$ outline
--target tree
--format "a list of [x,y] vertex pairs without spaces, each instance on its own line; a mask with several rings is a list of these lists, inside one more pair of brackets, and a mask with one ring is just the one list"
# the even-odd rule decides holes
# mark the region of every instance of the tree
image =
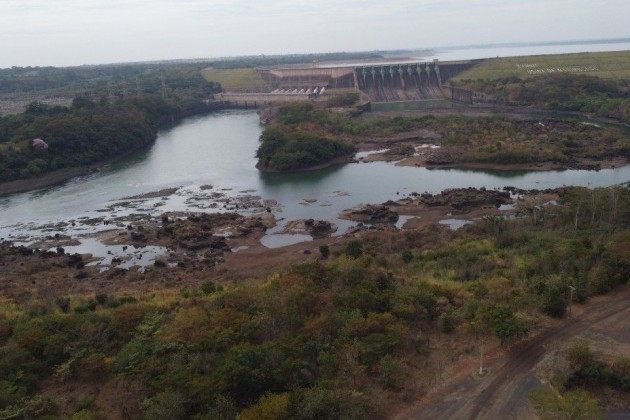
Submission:
[[322,258],[325,259],[326,259],[329,257],[330,253],[330,249],[328,245],[321,245],[319,248],[320,253]]
[[483,317],[489,329],[496,337],[500,339],[502,345],[507,341],[511,339],[521,337],[527,334],[528,329],[524,322],[519,319],[514,315],[513,311],[509,306],[502,304],[496,304],[486,309]]

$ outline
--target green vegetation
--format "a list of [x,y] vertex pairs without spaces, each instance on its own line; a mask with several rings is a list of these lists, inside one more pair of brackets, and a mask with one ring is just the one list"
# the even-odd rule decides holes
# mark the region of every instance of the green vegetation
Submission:
[[161,90],[163,82],[170,92],[177,94],[193,91],[211,93],[217,90],[217,86],[205,81],[199,72],[208,64],[172,62],[168,63],[148,63],[69,67],[16,67],[0,69],[0,94],[10,93],[15,94],[30,94],[38,92],[43,92],[73,96],[78,95],[86,95],[96,97],[106,94],[120,96],[130,93],[138,94],[149,93],[155,93]]
[[313,62],[343,60],[376,59],[382,58],[383,54],[376,52],[339,52],[337,53],[299,54],[275,55],[263,55],[228,58],[210,61],[209,64],[216,69],[227,69],[250,68],[269,66],[297,64],[312,64]]
[[586,340],[581,339],[571,343],[565,351],[563,363],[555,364],[552,372],[549,386],[537,388],[530,395],[543,419],[587,419],[602,418],[602,411],[600,407],[600,399],[608,399],[617,397],[620,401],[625,399],[630,391],[630,359],[617,356],[611,361],[602,361],[602,356],[593,351]]
[[[431,378],[435,373],[427,361],[432,349],[426,343],[441,333],[460,334],[464,341],[476,342],[470,331],[506,342],[522,337],[537,318],[543,317],[545,292],[557,288],[567,304],[569,285],[584,291],[583,299],[627,282],[630,277],[630,189],[620,187],[592,190],[571,187],[562,193],[561,206],[536,208],[516,220],[489,219],[451,233],[432,229],[352,240],[332,253],[327,261],[314,260],[262,279],[225,283],[222,289],[204,282],[209,274],[199,272],[201,289],[159,297],[143,294],[140,300],[107,296],[73,296],[56,304],[45,299],[18,305],[4,301],[0,306],[0,417],[7,417],[124,415],[135,418],[304,418],[381,418],[387,415],[388,400],[421,393],[414,378]],[[579,358],[589,363],[579,365],[575,382],[593,378],[591,359]],[[405,264],[399,255],[410,250],[412,258]],[[405,375],[425,368],[421,375]]]
[[345,93],[336,94],[326,100],[326,105],[329,107],[346,107],[353,106],[359,99],[359,95],[354,92],[349,92]]
[[564,111],[577,111],[612,118],[626,122],[630,122],[630,79],[622,80],[607,80],[591,76],[563,74],[557,74],[521,79],[514,77],[488,80],[480,79],[470,79],[458,81],[455,85],[477,92],[483,93],[492,100],[511,105],[534,106],[546,109]]
[[495,58],[483,60],[480,64],[456,76],[452,80],[456,81],[469,80],[487,80],[514,77],[523,79],[544,74],[568,73],[595,76],[606,79],[630,79],[630,51],[619,51],[617,52],[602,52],[567,54]]
[[279,109],[278,122],[266,127],[260,139],[260,144],[257,154],[259,168],[269,170],[290,170],[303,169],[329,163],[335,159],[351,155],[355,150],[352,145],[333,137],[315,133],[300,126],[300,122],[305,121],[305,116],[314,111],[311,104],[285,107]]
[[[171,125],[188,116],[208,112],[211,107],[200,98],[190,97],[172,97],[165,100],[156,95],[145,94],[124,97],[111,103],[105,99],[95,102],[85,97],[76,98],[71,107],[51,107],[38,103],[32,103],[24,113],[11,115],[0,118],[0,180],[5,181],[34,177],[53,170],[89,164],[124,155],[150,144],[155,140],[157,129]],[[30,142],[36,138],[42,138],[49,146],[45,151],[34,148]]]
[[252,68],[221,69],[213,68],[207,68],[201,71],[203,76],[208,81],[219,83],[223,89],[231,92],[248,91],[267,91],[271,90],[271,85],[264,80],[256,69]]
[[621,129],[609,127],[600,127],[567,121],[542,120],[544,122],[522,121],[500,117],[476,118],[457,116],[436,117],[430,116],[415,118],[406,117],[384,118],[358,118],[346,113],[336,113],[323,109],[314,109],[308,106],[285,107],[277,118],[279,126],[298,127],[304,131],[323,137],[332,136],[361,140],[366,136],[385,137],[420,129],[429,130],[442,137],[442,150],[449,153],[454,163],[523,164],[542,162],[557,162],[569,166],[583,160],[603,160],[617,157],[630,158],[630,136]]

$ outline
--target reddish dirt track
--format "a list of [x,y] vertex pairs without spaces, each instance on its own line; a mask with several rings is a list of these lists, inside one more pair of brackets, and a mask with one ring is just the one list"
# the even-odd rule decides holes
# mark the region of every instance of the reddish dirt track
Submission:
[[630,323],[630,288],[626,287],[607,296],[594,299],[581,307],[580,314],[569,318],[559,325],[544,331],[532,338],[516,345],[494,367],[484,379],[474,379],[472,373],[464,379],[458,380],[427,396],[413,406],[393,417],[398,419],[502,419],[536,417],[528,403],[528,392],[539,383],[533,372],[534,368],[543,357],[549,347],[558,344],[583,333],[600,323],[616,318],[622,323]]

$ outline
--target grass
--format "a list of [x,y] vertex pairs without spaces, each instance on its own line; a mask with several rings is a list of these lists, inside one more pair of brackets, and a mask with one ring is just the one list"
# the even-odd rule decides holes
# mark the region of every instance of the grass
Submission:
[[207,68],[201,71],[203,76],[207,81],[219,82],[225,91],[267,91],[270,87],[266,81],[262,78],[256,69],[250,68],[224,69]]
[[460,74],[453,78],[454,81],[484,79],[494,79],[510,77],[528,78],[543,74],[573,73],[596,76],[608,79],[630,79],[630,51],[582,53],[569,54],[528,56],[488,59],[469,70]]

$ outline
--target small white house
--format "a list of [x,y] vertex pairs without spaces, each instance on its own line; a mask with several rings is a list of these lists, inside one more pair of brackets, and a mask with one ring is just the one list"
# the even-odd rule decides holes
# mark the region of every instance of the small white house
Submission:
[[45,150],[49,147],[47,143],[40,138],[39,138],[32,140],[32,147],[38,150]]

